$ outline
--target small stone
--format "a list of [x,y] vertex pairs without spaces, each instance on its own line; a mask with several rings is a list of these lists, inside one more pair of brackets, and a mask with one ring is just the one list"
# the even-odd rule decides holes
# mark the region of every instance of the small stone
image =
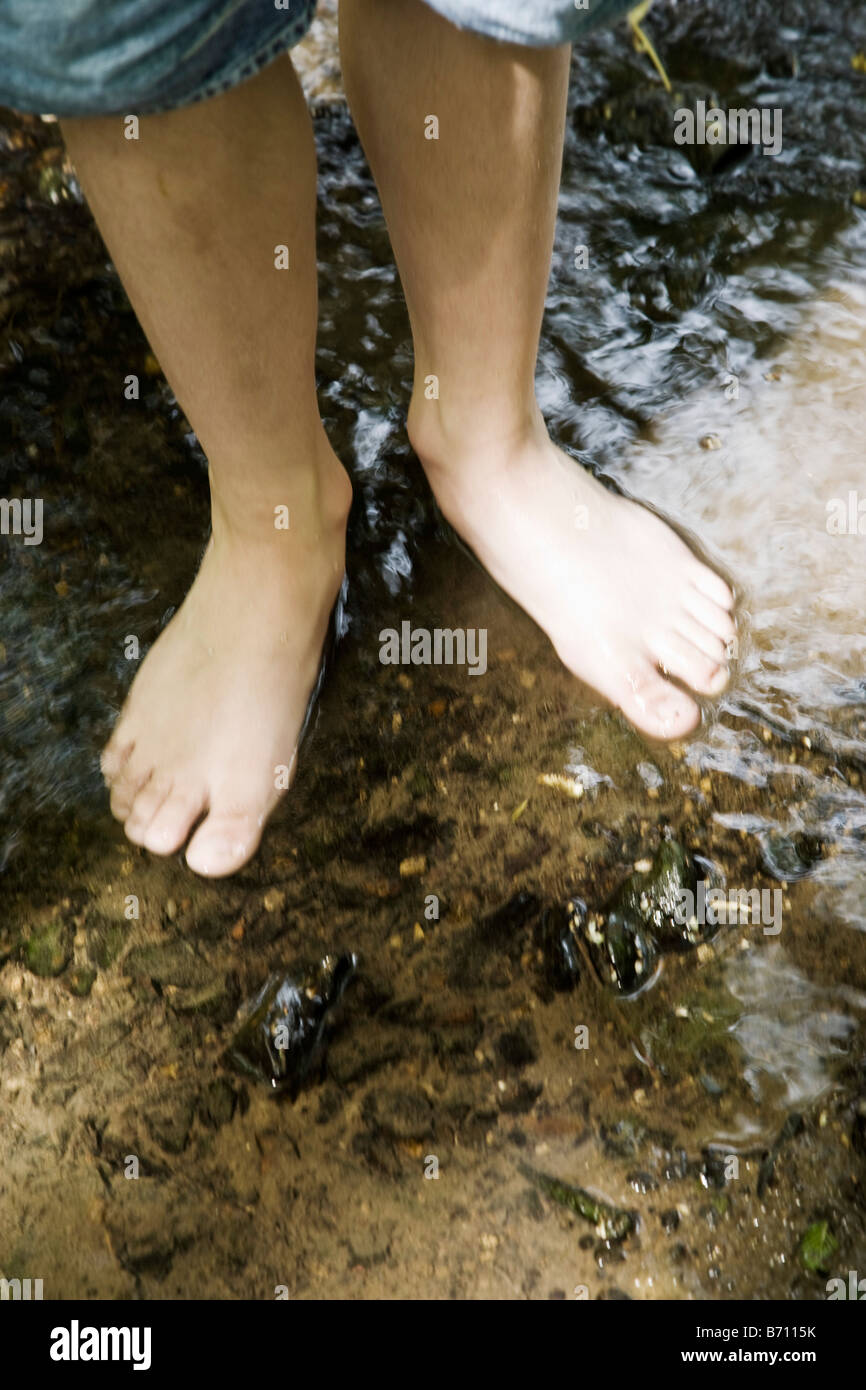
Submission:
[[519,681],[521,686],[526,689],[532,689],[536,682],[536,674],[526,669],[522,669],[519,674]]
[[709,451],[715,451],[721,449],[722,445],[722,441],[718,435],[710,433],[701,437],[699,442],[702,449]]
[[169,922],[174,922],[177,916],[178,910],[177,903],[172,897],[166,900],[164,911],[165,916]]
[[575,778],[558,774],[548,774],[539,774],[537,784],[561,791],[565,795],[573,799],[578,800],[582,798],[584,794],[583,784]]
[[412,877],[424,874],[427,868],[426,856],[422,855],[408,857],[400,862],[399,871],[401,877]]
[[280,889],[273,888],[267,891],[263,898],[263,906],[268,913],[273,913],[279,911],[284,907],[286,900],[286,893]]
[[413,939],[417,942],[423,942],[425,939],[425,934],[419,922],[415,922],[413,930]]
[[89,996],[97,975],[96,970],[85,967],[72,969],[66,981],[67,988],[74,996],[83,998]]
[[402,947],[402,940],[399,934],[394,933],[389,939],[389,947],[393,950],[400,950]]
[[25,944],[23,953],[25,966],[34,974],[41,977],[53,977],[62,973],[71,959],[70,935],[62,920],[55,918],[35,928]]
[[392,733],[396,735],[401,729],[403,720],[401,712],[394,712],[392,716],[392,724],[391,722]]

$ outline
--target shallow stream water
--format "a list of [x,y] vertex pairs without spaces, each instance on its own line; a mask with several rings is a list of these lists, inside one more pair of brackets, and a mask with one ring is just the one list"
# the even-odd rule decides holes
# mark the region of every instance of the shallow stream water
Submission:
[[[667,1182],[683,1223],[731,1221],[728,1248],[716,1234],[662,1250],[657,1210],[645,1213],[643,1245],[626,1284],[633,1296],[821,1295],[797,1265],[797,1241],[811,1219],[831,1219],[844,1260],[864,1258],[866,929],[866,468],[866,76],[851,59],[866,48],[866,16],[858,4],[757,1],[736,15],[720,2],[657,6],[648,22],[676,89],[671,99],[621,29],[595,37],[575,54],[555,255],[538,368],[539,397],[554,436],[588,467],[671,518],[734,582],[741,626],[730,688],[684,745],[650,747],[564,674],[542,638],[455,546],[436,513],[403,429],[413,369],[408,324],[375,189],[334,82],[313,97],[320,162],[320,395],[324,420],[355,481],[347,632],[291,804],[277,819],[258,862],[228,885],[196,885],[179,861],[163,866],[128,848],[109,819],[96,758],[131,676],[123,641],[134,632],[144,648],[182,597],[207,531],[205,462],[131,314],[50,124],[6,116],[0,125],[1,492],[45,499],[44,544],[0,550],[0,856],[6,889],[0,1074],[18,1116],[7,1142],[37,1187],[46,1144],[59,1161],[95,1163],[110,1190],[112,1124],[119,1154],[137,1123],[163,1191],[148,1216],[109,1201],[100,1219],[118,1264],[91,1277],[107,1296],[207,1287],[232,1296],[244,1287],[231,1269],[279,1269],[279,1220],[271,1247],[260,1229],[202,1257],[202,1232],[164,1250],[155,1232],[191,1189],[191,1164],[205,1154],[217,1192],[238,1212],[280,1208],[267,1186],[292,1144],[351,1154],[358,1170],[330,1173],[336,1225],[350,1228],[348,1264],[333,1255],[309,1172],[278,1179],[307,1213],[310,1245],[292,1256],[297,1291],[342,1293],[361,1268],[370,1292],[421,1291],[442,1264],[443,1292],[554,1295],[579,1280],[524,1193],[525,1245],[503,1266],[504,1231],[472,1233],[476,1256],[396,1257],[400,1232],[433,1221],[398,1195],[405,1168],[445,1143],[468,1151],[465,1189],[451,1211],[498,1212],[484,1176],[511,1144],[619,1201]],[[725,928],[709,948],[665,960],[652,986],[629,1000],[582,979],[576,996],[554,999],[542,984],[533,911],[485,929],[489,913],[524,891],[546,906],[575,894],[600,907],[633,863],[651,855],[668,832],[704,858],[729,888],[781,890],[781,931],[770,936],[756,923]],[[328,1079],[283,1120],[241,1091],[223,1105],[210,1072],[237,1002],[286,957],[340,943],[369,963],[333,1043]],[[491,668],[483,681],[443,668],[400,675],[378,664],[378,632],[410,616],[415,625],[487,627]],[[698,100],[784,111],[782,153],[675,146],[671,108]],[[94,991],[70,1005],[62,977],[36,978],[22,963],[20,934],[52,912],[69,919],[71,968],[96,967]],[[765,1259],[752,1267],[756,1167],[791,1114],[804,1115],[799,1165],[765,1221]],[[182,1008],[173,995],[202,981],[130,966],[135,954],[181,941],[223,981],[215,1009]],[[713,1154],[755,1164],[744,1195],[697,1214],[694,1192],[713,1187]],[[102,1083],[56,1060],[98,1038]],[[604,1039],[578,1075],[570,1035],[584,1021]],[[122,894],[135,891],[146,909],[112,950]],[[579,777],[584,796],[571,802],[537,780],[555,773]],[[116,383],[139,369],[143,399],[133,411]],[[84,1276],[55,1252],[56,1279],[71,1291]],[[615,1164],[631,1157],[655,1174],[641,1186]],[[422,917],[428,893],[444,904],[441,926]],[[613,1257],[582,1250],[603,1283]],[[35,1236],[0,1249],[10,1270]],[[123,1108],[130,1083],[145,1088],[134,1118]],[[158,1133],[144,1115],[191,1116]],[[259,1169],[239,1177],[255,1130]],[[370,1250],[357,1243],[356,1196]],[[96,1199],[81,1176],[80,1211]]]

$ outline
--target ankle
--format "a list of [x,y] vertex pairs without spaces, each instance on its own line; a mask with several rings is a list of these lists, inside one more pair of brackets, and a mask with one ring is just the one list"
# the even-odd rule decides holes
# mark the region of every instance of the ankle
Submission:
[[287,531],[313,545],[344,538],[353,493],[349,475],[324,438],[307,456],[303,466],[280,461],[277,465],[244,472],[217,467],[210,470],[211,505],[213,532],[216,537],[263,545],[280,541]]
[[480,472],[497,472],[531,448],[540,446],[548,441],[547,431],[535,398],[523,403],[503,402],[446,407],[441,400],[429,400],[416,383],[407,417],[407,431],[410,442],[431,481],[458,477],[470,467]]

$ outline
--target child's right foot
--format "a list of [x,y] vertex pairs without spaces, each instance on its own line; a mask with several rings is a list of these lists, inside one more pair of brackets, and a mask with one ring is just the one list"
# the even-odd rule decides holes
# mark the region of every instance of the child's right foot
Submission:
[[232,874],[255,853],[267,818],[294,770],[298,739],[320,666],[329,620],[344,576],[345,529],[352,487],[335,454],[323,448],[316,482],[289,516],[289,530],[276,530],[272,506],[247,498],[232,522],[215,506],[212,538],[186,600],[146,657],[103,756],[103,772],[111,790],[111,808],[132,841],[160,855],[179,850],[196,826],[185,855],[190,868],[208,877]]

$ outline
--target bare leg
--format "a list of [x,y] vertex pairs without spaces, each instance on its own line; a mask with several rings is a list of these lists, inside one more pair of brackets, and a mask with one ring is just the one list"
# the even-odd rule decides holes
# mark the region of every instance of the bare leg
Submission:
[[[198,576],[179,612],[148,654],[102,760],[113,809],[133,841],[161,854],[178,850],[203,815],[186,852],[190,867],[208,876],[231,873],[252,855],[294,760],[297,741],[344,567],[345,524],[352,492],[348,477],[327,443],[316,402],[314,368],[317,303],[315,244],[315,155],[308,113],[291,64],[286,58],[223,97],[169,114],[142,118],[139,141],[124,140],[121,118],[65,120],[62,129],[93,211],[143,327],[209,459],[213,530]],[[289,269],[276,269],[275,247],[288,247]]]
[[[668,672],[696,692],[715,694],[726,684],[725,643],[733,636],[732,595],[722,579],[704,566],[670,529],[645,509],[609,493],[550,442],[535,400],[534,372],[555,223],[569,63],[568,47],[538,50],[503,44],[456,29],[418,0],[343,0],[340,12],[342,67],[351,108],[377,181],[409,308],[415,347],[415,382],[408,422],[410,436],[444,513],[497,580],[546,631],[566,666],[622,709],[633,723],[653,736],[676,737],[694,727],[700,716],[696,702],[661,674]],[[438,119],[438,139],[429,139],[431,115]]]

